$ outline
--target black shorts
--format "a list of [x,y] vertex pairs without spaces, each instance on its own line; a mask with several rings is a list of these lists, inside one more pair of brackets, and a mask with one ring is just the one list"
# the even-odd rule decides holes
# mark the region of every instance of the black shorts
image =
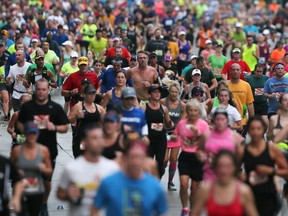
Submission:
[[192,180],[198,181],[202,181],[203,179],[203,163],[198,160],[195,153],[193,153],[181,152],[181,153],[178,160],[178,165],[179,175],[185,175],[189,176]]
[[260,104],[255,104],[254,102],[254,109],[255,115],[261,115],[259,116],[266,115],[268,114],[268,103]]
[[64,97],[65,102],[70,102],[71,98],[71,96],[66,96],[68,97]]
[[7,87],[5,83],[0,83],[0,91],[7,90],[5,91],[9,91],[7,89]]

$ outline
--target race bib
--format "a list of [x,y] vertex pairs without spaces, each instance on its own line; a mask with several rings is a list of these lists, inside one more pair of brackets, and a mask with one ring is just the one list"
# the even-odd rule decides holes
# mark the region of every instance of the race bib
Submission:
[[160,131],[162,131],[164,126],[163,123],[151,123],[151,130]]
[[163,56],[163,51],[161,50],[155,50],[156,55],[159,56]]
[[36,177],[30,177],[23,179],[26,181],[27,185],[25,188],[25,192],[28,193],[32,193],[39,192],[40,190],[40,182],[38,178]]
[[263,95],[263,88],[255,88],[254,92],[255,96],[259,96]]
[[197,137],[193,137],[195,138],[184,138],[183,141],[184,146],[188,147],[192,147],[198,144],[198,140]]
[[251,171],[253,172],[250,172],[249,179],[250,184],[254,186],[257,185],[263,184],[267,182],[268,182],[269,178],[268,179],[268,175],[258,175],[255,171]]
[[179,55],[179,59],[183,60],[184,62],[186,59],[187,55],[183,53],[180,53]]

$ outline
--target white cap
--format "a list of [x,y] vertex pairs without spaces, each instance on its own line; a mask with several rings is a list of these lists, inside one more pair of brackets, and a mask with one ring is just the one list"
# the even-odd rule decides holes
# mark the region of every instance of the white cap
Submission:
[[76,51],[72,51],[70,57],[73,57],[71,58],[76,57],[78,58],[79,57],[77,52]]
[[63,28],[65,30],[69,30],[68,26],[66,25],[64,25]]
[[192,59],[197,58],[197,56],[195,55],[191,55],[190,60],[194,60]]
[[73,47],[73,45],[71,41],[68,40],[63,43],[61,44],[64,46],[69,45],[67,46]]
[[264,35],[269,35],[270,34],[270,30],[269,29],[265,29],[263,32]]
[[205,42],[205,44],[212,44],[212,41],[209,39],[208,38]]
[[194,69],[192,72],[192,76],[195,76],[193,75],[197,74],[201,75],[201,71],[198,69]]
[[38,39],[36,38],[34,38],[30,41],[33,43],[34,42],[38,43]]
[[179,36],[184,35],[186,35],[186,32],[184,31],[180,31]]
[[243,26],[243,24],[241,22],[237,22],[235,25],[236,29],[238,26],[238,28],[242,28]]

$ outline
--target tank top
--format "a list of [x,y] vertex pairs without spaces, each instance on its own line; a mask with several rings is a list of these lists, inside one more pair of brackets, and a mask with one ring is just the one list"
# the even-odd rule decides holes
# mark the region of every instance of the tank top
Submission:
[[250,185],[254,193],[254,194],[273,193],[271,194],[276,193],[276,188],[273,179],[273,175],[267,175],[259,176],[255,171],[257,165],[264,165],[272,167],[274,167],[275,162],[271,157],[269,153],[269,146],[266,142],[266,146],[263,152],[258,156],[253,156],[248,150],[248,146],[245,146],[245,149],[243,159],[244,166],[247,176],[247,184]]
[[217,204],[214,199],[215,194],[214,189],[215,189],[213,184],[212,186],[207,203],[207,216],[243,216],[244,214],[244,208],[240,201],[240,192],[239,183],[237,183],[236,186],[236,192],[233,200],[230,204],[226,204],[222,205],[223,204]]
[[119,141],[120,135],[119,135],[116,140],[114,144],[108,147],[105,147],[102,152],[102,155],[107,158],[110,159],[114,159],[116,158],[116,154],[117,150],[119,152],[123,152],[122,148],[120,146]]
[[117,97],[115,93],[115,88],[113,88],[112,91],[112,97],[107,106],[108,111],[110,106],[111,107],[117,105],[121,106],[122,102],[121,98]]
[[[192,99],[192,93],[191,95],[192,91],[193,87],[192,88],[192,83],[189,84],[188,97],[190,99]],[[207,96],[205,92],[203,93],[202,102],[203,102],[207,100]],[[204,91],[204,83],[200,82],[199,84],[199,88],[200,86]],[[195,85],[194,87],[196,87]]]
[[78,119],[77,121],[77,125],[76,136],[80,138],[82,137],[86,126],[90,124],[98,124],[100,121],[100,113],[98,109],[96,104],[94,104],[94,105],[96,109],[94,113],[92,113],[88,112],[85,106],[84,102],[83,100],[82,105],[84,113],[84,118]]
[[63,61],[64,61],[63,64],[64,64],[70,61],[70,55],[67,55],[67,54],[64,50],[63,54],[64,52]]
[[283,128],[280,122],[281,122],[281,117],[282,116],[278,115],[276,126],[275,125],[274,129],[282,129]]
[[243,55],[243,60],[247,63],[251,71],[254,71],[255,67],[255,66],[257,63],[257,58],[251,53],[255,52],[256,54],[256,44],[253,44],[251,48],[248,48],[247,45],[244,45],[243,48],[243,52],[242,57]]
[[161,140],[166,140],[166,133],[164,129],[164,120],[165,116],[164,111],[162,105],[160,105],[160,108],[156,110],[150,108],[147,102],[146,107],[145,116],[146,118],[148,129],[149,138],[151,141],[156,140],[156,141]]
[[[169,114],[170,117],[175,126],[177,125],[180,120],[181,114],[181,100],[178,100],[178,105],[176,109],[173,109],[169,107],[169,102],[167,98],[166,98],[165,102],[165,106],[168,108]],[[172,130],[170,131],[168,131],[168,133],[172,133],[174,131]]]
[[178,41],[179,53],[180,54],[185,54],[186,56],[186,61],[189,57],[189,54],[190,46],[188,42],[188,40],[186,40],[186,44],[184,45],[182,45],[180,41]]
[[23,146],[20,147],[20,151],[16,164],[18,168],[24,171],[24,179],[26,179],[28,183],[28,185],[26,189],[25,187],[24,195],[28,196],[31,195],[41,194],[44,193],[44,183],[42,174],[37,166],[41,163],[43,163],[42,153],[41,148],[38,144],[37,146],[37,154],[35,158],[36,159],[29,160],[25,157],[24,152]]
[[136,30],[135,32],[136,28],[135,26],[132,31],[130,28],[128,28],[127,33],[127,37],[135,43],[136,41]]

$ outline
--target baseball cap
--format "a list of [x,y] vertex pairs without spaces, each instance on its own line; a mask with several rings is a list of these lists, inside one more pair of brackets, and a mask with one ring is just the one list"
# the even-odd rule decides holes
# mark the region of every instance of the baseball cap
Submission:
[[284,41],[280,41],[280,40],[276,42],[276,46],[285,44],[282,42]]
[[242,28],[243,26],[244,25],[240,22],[237,22],[235,25],[236,28]]
[[92,93],[95,93],[96,91],[96,90],[92,85],[88,85],[84,88],[84,92],[83,90],[84,94]]
[[165,56],[165,61],[170,61],[168,62],[172,61],[172,57],[168,55]]
[[88,65],[88,58],[85,56],[81,56],[78,60],[78,65]]
[[137,57],[135,56],[131,56],[130,61],[137,61]]
[[150,52],[149,59],[152,58],[157,58],[157,57],[156,53],[152,52],[151,54]]
[[84,78],[81,82],[81,85],[86,84],[91,84],[90,80],[88,78]]
[[25,123],[24,128],[24,134],[38,134],[39,132],[39,130],[37,124],[36,125],[33,121],[29,121]]
[[112,61],[114,66],[114,64],[120,64],[121,65],[122,64],[122,60],[118,58],[116,58]]
[[6,36],[10,35],[9,34],[8,30],[5,29],[1,31],[1,34]]
[[37,51],[36,49],[35,56],[35,60],[42,58],[44,58],[45,57],[44,52],[42,49],[38,49]]
[[241,53],[241,50],[239,48],[235,48],[231,51],[234,53],[238,52]]
[[148,88],[148,92],[149,94],[158,89],[161,93],[162,89],[162,87],[160,86],[152,85]]
[[104,121],[119,122],[120,122],[120,120],[119,116],[115,111],[111,110],[107,112],[104,118]]
[[209,39],[208,38],[205,42],[205,44],[212,44],[212,41]]
[[69,27],[66,25],[64,25],[63,28],[65,30],[69,30]]
[[130,87],[126,87],[122,92],[122,93],[121,97],[125,99],[126,98],[136,98],[136,93],[134,88]]
[[78,58],[79,57],[77,52],[76,51],[72,51],[70,55],[70,57],[73,57],[71,58],[76,57]]
[[204,93],[204,91],[201,87],[197,86],[193,88],[191,92],[192,95],[195,95],[197,93]]
[[201,71],[198,69],[194,69],[192,72],[192,76],[195,76],[193,75],[197,74],[201,75]]
[[113,39],[113,43],[115,41],[120,41],[119,37],[114,37]]
[[64,46],[69,45],[67,46],[73,47],[73,45],[71,41],[69,40],[68,40],[63,43],[61,44]]
[[38,43],[38,39],[37,38],[33,38],[31,41],[33,44],[34,42]]
[[192,60],[196,58],[197,60],[197,56],[195,55],[191,55],[190,60]]
[[263,32],[263,35],[269,35],[270,34],[270,30],[269,29],[265,29]]
[[184,35],[186,35],[186,32],[184,31],[180,31],[179,36]]

